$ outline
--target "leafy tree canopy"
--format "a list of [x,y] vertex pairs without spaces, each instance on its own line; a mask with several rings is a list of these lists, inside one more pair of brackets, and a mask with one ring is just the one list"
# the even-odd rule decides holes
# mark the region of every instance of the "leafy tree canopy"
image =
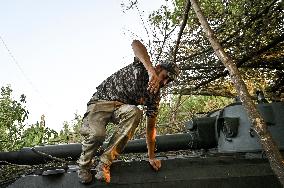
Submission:
[[[201,0],[200,6],[213,30],[227,53],[234,59],[237,66],[240,70],[251,94],[257,90],[264,90],[269,97],[283,97],[284,91],[284,42],[284,25],[283,2],[278,0],[261,0],[257,1],[237,0]],[[192,94],[217,95],[231,97],[237,95],[228,76],[228,72],[222,63],[216,56],[207,38],[204,33],[194,12],[190,10],[187,24],[182,36],[180,46],[177,55],[177,64],[180,66],[181,74],[179,79],[172,88],[173,93]],[[152,13],[149,17],[151,23],[154,27],[152,31],[153,35],[152,46],[156,47],[151,51],[155,61],[168,59],[172,59],[173,54],[173,50],[175,46],[179,27],[182,22],[185,0],[176,0],[172,1],[168,1],[159,9]]]

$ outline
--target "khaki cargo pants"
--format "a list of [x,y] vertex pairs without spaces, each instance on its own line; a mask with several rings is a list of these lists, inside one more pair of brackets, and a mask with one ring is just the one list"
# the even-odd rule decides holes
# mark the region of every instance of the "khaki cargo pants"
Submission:
[[112,136],[104,153],[100,156],[100,160],[106,164],[110,165],[113,161],[123,150],[129,139],[131,139],[142,117],[142,112],[137,106],[133,105],[124,104],[116,101],[111,101],[99,100],[94,103],[89,105],[88,105],[86,114],[84,115],[82,128],[81,128],[80,132],[83,137],[82,148],[82,152],[80,157],[78,161],[80,168],[90,168],[92,164],[92,159],[94,154],[99,148],[103,143],[106,137],[106,127],[109,122],[111,122],[118,125],[116,132]]

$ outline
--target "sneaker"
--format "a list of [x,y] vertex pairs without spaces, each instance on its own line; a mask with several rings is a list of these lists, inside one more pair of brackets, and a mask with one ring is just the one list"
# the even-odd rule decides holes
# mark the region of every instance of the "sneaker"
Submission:
[[90,169],[80,168],[78,171],[78,175],[80,182],[84,184],[88,184],[88,183],[92,182],[93,177]]
[[110,183],[110,165],[108,165],[102,162],[99,162],[99,163],[96,168],[97,174],[96,172],[95,178],[101,181],[103,181],[107,183]]

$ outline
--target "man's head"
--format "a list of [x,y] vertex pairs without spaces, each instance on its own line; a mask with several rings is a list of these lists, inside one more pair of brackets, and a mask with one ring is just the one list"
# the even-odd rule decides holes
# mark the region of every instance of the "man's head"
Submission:
[[169,83],[170,82],[176,80],[178,76],[179,72],[179,70],[176,64],[172,62],[162,62],[156,66],[156,70],[159,77],[161,81],[160,83],[160,87],[162,87]]

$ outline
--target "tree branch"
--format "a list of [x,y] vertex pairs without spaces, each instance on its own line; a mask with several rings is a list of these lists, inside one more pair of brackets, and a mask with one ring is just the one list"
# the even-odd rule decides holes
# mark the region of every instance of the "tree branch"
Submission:
[[176,43],[176,44],[173,54],[173,62],[176,63],[176,56],[179,46],[182,34],[185,27],[187,23],[188,15],[190,9],[191,3],[190,5],[190,0],[187,0],[184,12],[183,20],[181,25],[180,29]]

